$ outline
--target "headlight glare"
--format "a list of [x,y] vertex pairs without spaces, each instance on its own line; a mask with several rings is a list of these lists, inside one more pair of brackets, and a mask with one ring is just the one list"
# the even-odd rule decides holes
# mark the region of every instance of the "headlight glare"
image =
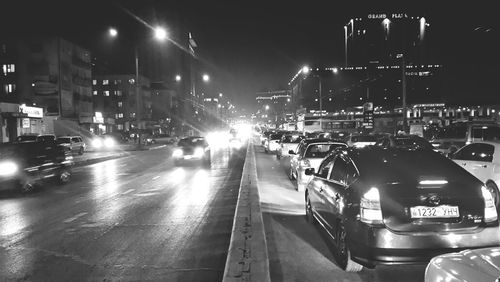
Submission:
[[15,162],[11,161],[3,161],[1,162],[0,163],[0,176],[11,176],[18,172],[18,166]]

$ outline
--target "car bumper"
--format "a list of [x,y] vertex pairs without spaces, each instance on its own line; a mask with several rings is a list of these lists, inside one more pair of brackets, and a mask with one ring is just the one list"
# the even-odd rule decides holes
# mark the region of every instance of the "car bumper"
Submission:
[[500,228],[497,226],[479,228],[474,231],[463,233],[451,233],[443,234],[435,233],[429,234],[397,233],[393,232],[386,228],[378,228],[365,225],[364,228],[358,228],[364,223],[357,223],[355,228],[351,230],[351,235],[349,245],[353,259],[358,262],[367,266],[384,265],[413,264],[426,264],[434,257],[441,254],[460,251],[466,249],[472,249],[496,246],[500,246]]

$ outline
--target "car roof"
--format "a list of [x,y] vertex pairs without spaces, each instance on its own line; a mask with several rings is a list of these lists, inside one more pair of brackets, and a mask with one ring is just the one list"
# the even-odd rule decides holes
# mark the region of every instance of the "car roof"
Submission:
[[310,139],[303,139],[302,142],[306,143],[304,144],[321,143],[340,143],[345,144],[345,142],[341,141],[337,141],[329,139],[323,138],[312,138]]
[[354,162],[360,173],[361,178],[371,183],[406,183],[416,181],[423,177],[429,177],[443,179],[443,178],[451,182],[459,182],[470,181],[475,178],[468,173],[464,173],[463,169],[448,158],[434,151],[411,150],[394,148],[382,148],[373,146],[362,148],[350,148],[344,151]]

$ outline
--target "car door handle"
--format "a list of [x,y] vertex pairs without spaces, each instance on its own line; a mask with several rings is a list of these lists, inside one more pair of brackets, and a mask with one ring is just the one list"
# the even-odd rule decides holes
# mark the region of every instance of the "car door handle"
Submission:
[[324,188],[322,187],[321,188],[320,186],[319,191],[321,194],[324,190]]
[[487,168],[488,166],[484,164],[485,165],[481,164],[478,164],[474,166],[482,168]]
[[466,166],[466,163],[462,163],[462,166]]
[[335,193],[334,197],[335,201],[339,202],[338,201],[340,200],[340,196],[339,193]]

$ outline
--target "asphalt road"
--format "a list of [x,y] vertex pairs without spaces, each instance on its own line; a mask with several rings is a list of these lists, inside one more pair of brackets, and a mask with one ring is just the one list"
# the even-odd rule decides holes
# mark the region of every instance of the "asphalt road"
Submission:
[[306,221],[305,212],[304,193],[295,190],[295,183],[289,180],[286,173],[289,168],[289,158],[284,158],[278,161],[274,155],[265,154],[261,146],[256,146],[256,154],[258,183],[270,264],[270,276],[272,281],[379,281],[383,282],[418,281],[424,281],[425,265],[419,266],[380,266],[374,269],[365,269],[358,273],[346,273],[336,265],[332,252],[333,248],[326,233]]
[[174,167],[168,149],[159,149],[153,151],[133,152],[128,156],[91,165],[75,168],[72,182],[64,186],[48,185],[32,194],[26,195],[10,192],[0,192],[0,281],[12,280],[19,281],[220,281],[223,275],[245,154],[245,150],[231,151],[224,149],[212,152],[212,165],[209,169],[196,166]]

